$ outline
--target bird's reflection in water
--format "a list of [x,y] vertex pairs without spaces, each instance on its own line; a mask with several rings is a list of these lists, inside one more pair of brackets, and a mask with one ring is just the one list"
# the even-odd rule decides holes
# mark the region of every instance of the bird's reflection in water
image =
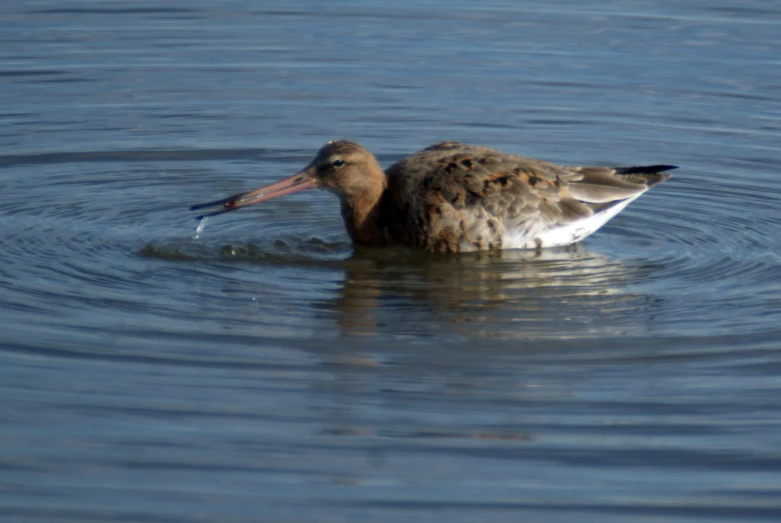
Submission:
[[[481,441],[501,441],[503,445],[524,444],[538,437],[533,418],[523,409],[506,407],[532,403],[568,401],[581,385],[571,374],[540,374],[538,355],[527,361],[522,354],[570,353],[574,344],[579,355],[611,349],[652,328],[654,308],[659,305],[648,296],[630,290],[649,268],[612,259],[577,246],[561,250],[510,251],[453,256],[437,256],[391,249],[357,250],[343,265],[345,282],[332,304],[343,336],[326,351],[317,352],[335,378],[314,388],[313,400],[321,404],[330,392],[339,398],[326,408],[330,422],[322,431],[329,436],[359,437],[370,443],[372,436],[382,436],[382,443],[367,444],[366,475],[376,468],[369,456],[373,444],[383,451],[397,444],[426,447],[434,440],[452,448],[471,449]],[[574,360],[566,366],[571,371],[579,366]],[[439,415],[458,411],[458,416]]]
[[535,251],[509,251],[451,256],[435,256],[422,253],[385,249],[358,250],[345,264],[344,286],[335,303],[340,329],[346,335],[368,335],[380,333],[420,336],[497,338],[550,338],[614,336],[625,334],[633,329],[644,329],[643,315],[632,321],[631,314],[648,308],[654,302],[650,298],[627,291],[632,274],[642,269],[628,267],[605,256],[584,250],[581,244],[564,249]]
[[[585,249],[581,243],[565,248],[542,250],[513,250],[446,255],[434,254],[400,248],[356,248],[353,252],[346,242],[316,243],[295,238],[280,248],[280,242],[225,245],[200,242],[146,247],[141,251],[144,256],[177,260],[200,260],[262,263],[278,273],[270,276],[268,272],[238,272],[239,277],[231,279],[224,266],[219,273],[220,285],[235,293],[251,293],[254,302],[263,304],[262,310],[269,325],[278,324],[279,309],[267,305],[287,300],[316,311],[320,330],[335,325],[342,334],[353,336],[387,335],[447,341],[451,339],[594,339],[653,333],[655,313],[663,300],[650,294],[645,286],[663,266],[610,257]],[[321,290],[311,291],[313,281],[335,281],[342,281],[321,295]],[[258,322],[257,310],[253,310],[246,322]],[[242,317],[232,310],[232,320]],[[307,272],[299,278],[299,269]]]

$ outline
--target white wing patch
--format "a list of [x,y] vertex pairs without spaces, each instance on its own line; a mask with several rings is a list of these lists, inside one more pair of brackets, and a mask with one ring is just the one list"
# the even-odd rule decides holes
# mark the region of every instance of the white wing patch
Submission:
[[574,222],[544,230],[530,231],[524,229],[508,230],[503,237],[503,248],[534,249],[567,246],[582,240],[596,231],[625,208],[630,203],[640,196],[640,194],[617,203],[608,208],[589,217],[580,219]]

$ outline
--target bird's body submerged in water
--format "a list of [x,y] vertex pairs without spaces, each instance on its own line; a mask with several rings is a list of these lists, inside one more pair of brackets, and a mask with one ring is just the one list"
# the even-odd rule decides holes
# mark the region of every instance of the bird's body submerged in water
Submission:
[[598,229],[649,188],[671,176],[663,172],[676,167],[663,165],[623,168],[589,167],[569,167],[505,153],[490,148],[450,142],[436,144],[402,160],[383,171],[372,153],[352,141],[334,141],[325,145],[306,168],[294,176],[260,189],[207,204],[192,206],[196,209],[217,205],[223,208],[205,215],[218,214],[309,188],[327,189],[339,197],[347,231],[354,243],[360,245],[401,245],[437,252],[457,252],[519,248],[543,248],[563,246],[578,242]]

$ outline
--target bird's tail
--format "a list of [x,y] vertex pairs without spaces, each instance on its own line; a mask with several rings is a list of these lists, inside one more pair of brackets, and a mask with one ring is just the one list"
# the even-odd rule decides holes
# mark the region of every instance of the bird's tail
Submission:
[[639,183],[645,185],[649,188],[672,177],[672,175],[666,172],[677,168],[677,166],[667,165],[653,165],[647,166],[624,167],[615,169],[615,174],[621,176],[621,179],[625,180],[631,183]]

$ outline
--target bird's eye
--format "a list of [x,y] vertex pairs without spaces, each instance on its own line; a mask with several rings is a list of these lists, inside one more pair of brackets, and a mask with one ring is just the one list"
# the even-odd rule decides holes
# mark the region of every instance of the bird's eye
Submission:
[[332,161],[332,166],[337,167],[341,167],[345,165],[345,163],[343,160],[339,159]]

